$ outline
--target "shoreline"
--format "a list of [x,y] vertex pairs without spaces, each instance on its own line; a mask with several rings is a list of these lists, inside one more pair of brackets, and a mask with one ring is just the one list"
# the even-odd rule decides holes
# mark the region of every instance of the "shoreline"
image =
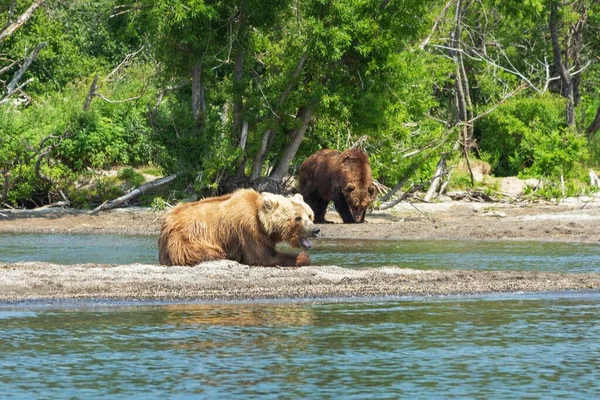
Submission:
[[[4,263],[0,261],[0,302],[82,299],[155,301],[230,301],[298,299],[320,300],[418,296],[478,295],[498,293],[520,293],[600,290],[600,273],[555,273],[531,271],[480,271],[469,265],[459,270],[415,270],[397,266],[355,269],[332,266],[312,266],[297,268],[250,267],[231,261],[208,262],[192,267],[169,267],[139,264],[119,265],[87,264],[60,265],[41,262]],[[574,202],[559,205],[545,204],[522,205],[458,202],[419,204],[402,204],[389,211],[376,211],[367,215],[367,224],[342,224],[336,213],[331,212],[326,216],[334,224],[320,224],[322,239],[379,240],[552,241],[600,244],[600,201]],[[0,234],[32,233],[154,235],[159,233],[162,214],[146,209],[114,209],[94,215],[83,211],[49,209],[41,211],[2,210],[0,218]]]
[[600,291],[600,273],[565,273],[526,271],[480,271],[464,269],[456,270],[420,270],[397,267],[387,267],[352,269],[335,266],[314,266],[295,268],[253,267],[225,260],[202,263],[193,267],[170,267],[141,264],[118,265],[90,264],[61,265],[41,262],[0,263],[0,302],[10,302],[34,300],[81,299],[115,300],[206,301],[301,299],[368,298],[394,296],[423,296],[478,295],[498,293],[554,292],[559,291]]

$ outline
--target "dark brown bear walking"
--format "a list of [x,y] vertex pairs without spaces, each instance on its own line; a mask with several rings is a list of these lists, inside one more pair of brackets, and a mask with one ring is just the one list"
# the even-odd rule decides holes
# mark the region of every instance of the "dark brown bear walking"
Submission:
[[325,214],[329,202],[333,201],[336,209],[344,223],[360,223],[364,222],[366,210],[376,197],[376,189],[373,183],[371,168],[367,154],[355,147],[342,152],[330,149],[323,149],[313,154],[303,162],[300,168],[300,190],[305,202],[314,210],[316,223],[326,223]]

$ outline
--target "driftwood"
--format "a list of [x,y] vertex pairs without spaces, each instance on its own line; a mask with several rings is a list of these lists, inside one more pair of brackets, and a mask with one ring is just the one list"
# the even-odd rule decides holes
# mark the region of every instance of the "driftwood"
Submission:
[[481,191],[475,190],[476,191],[454,192],[449,192],[445,194],[453,200],[462,200],[478,202],[496,202],[499,200],[495,199]]
[[102,211],[115,208],[139,196],[149,189],[155,188],[169,183],[177,177],[177,173],[172,175],[149,182],[133,190],[125,195],[120,197],[103,203],[99,206],[93,210],[88,213],[90,214],[95,214]]
[[45,210],[51,208],[67,207],[70,205],[70,201],[66,200],[64,201],[59,201],[42,206],[35,209],[34,210],[34,211],[38,211]]

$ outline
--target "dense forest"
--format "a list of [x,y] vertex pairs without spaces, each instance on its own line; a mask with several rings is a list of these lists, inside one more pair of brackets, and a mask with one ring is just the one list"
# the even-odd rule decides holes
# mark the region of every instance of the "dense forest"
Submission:
[[164,200],[221,193],[243,185],[280,191],[304,159],[318,149],[359,147],[367,151],[384,199],[418,191],[428,199],[452,186],[474,187],[472,165],[485,162],[493,176],[536,177],[545,183],[536,194],[551,197],[580,194],[593,190],[587,174],[600,164],[600,2],[593,0],[205,0],[0,0],[0,207],[34,207],[63,200],[74,207],[89,207],[124,193],[122,188],[97,179],[99,171],[118,170],[118,177],[138,186],[145,181],[140,171],[157,176],[177,176]]

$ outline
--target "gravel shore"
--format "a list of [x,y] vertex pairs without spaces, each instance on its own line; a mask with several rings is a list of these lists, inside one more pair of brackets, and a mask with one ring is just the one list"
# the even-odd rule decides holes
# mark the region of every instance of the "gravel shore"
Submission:
[[167,267],[141,264],[121,265],[80,264],[68,266],[44,263],[26,263],[0,264],[0,301],[10,301],[52,299],[185,300],[217,300],[337,298],[395,296],[416,296],[494,293],[600,289],[600,274],[592,273],[570,274],[514,271],[432,270],[418,270],[393,267],[372,268],[355,270],[333,266],[315,266],[296,268],[251,267],[230,261],[207,262],[194,267]]
[[[313,266],[298,268],[277,268],[251,267],[230,261],[207,262],[194,267],[166,267],[155,265],[111,265],[91,264],[59,265],[40,262],[26,263],[0,263],[0,301],[52,299],[193,300],[300,299],[471,294],[576,290],[600,290],[600,273],[550,273],[530,271],[473,271],[467,266],[461,270],[418,270],[396,267],[349,269],[342,266]],[[499,240],[532,240],[600,243],[600,205],[598,201],[579,201],[558,204],[519,205],[451,202],[434,204],[403,204],[390,211],[369,213],[366,224],[341,224],[335,212],[326,217],[338,223],[321,225],[323,238],[334,238],[402,240],[408,239]],[[0,233],[40,233],[157,234],[162,214],[140,209],[123,209],[92,215],[82,212],[55,210],[40,212],[2,211],[0,218]]]

